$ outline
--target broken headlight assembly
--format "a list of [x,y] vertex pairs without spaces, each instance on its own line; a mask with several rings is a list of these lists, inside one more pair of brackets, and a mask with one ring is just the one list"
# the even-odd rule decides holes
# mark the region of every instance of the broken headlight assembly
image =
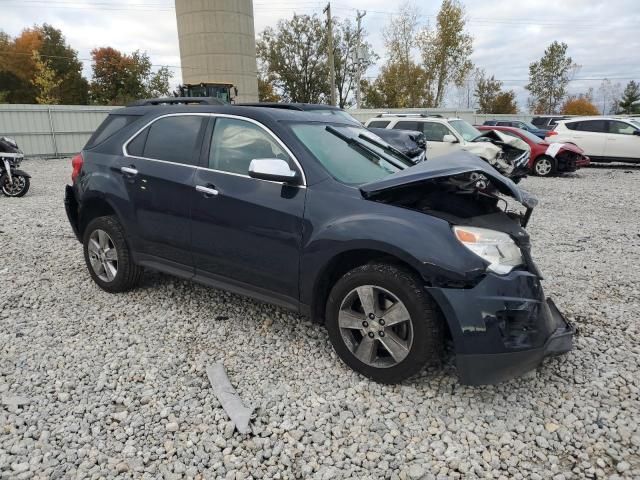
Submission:
[[520,249],[509,235],[505,233],[488,229],[473,227],[454,226],[453,230],[456,237],[465,247],[489,263],[487,269],[495,273],[503,275],[512,271],[514,267],[524,264],[524,260]]

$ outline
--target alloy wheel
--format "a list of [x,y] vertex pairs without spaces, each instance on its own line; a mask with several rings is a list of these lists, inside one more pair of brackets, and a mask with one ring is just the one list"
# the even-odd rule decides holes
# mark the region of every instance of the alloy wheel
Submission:
[[110,282],[114,280],[118,271],[118,257],[115,245],[112,239],[104,230],[96,229],[91,233],[87,248],[91,266],[95,274],[104,282]]
[[552,165],[550,160],[546,158],[542,158],[537,161],[535,166],[536,174],[540,176],[544,176],[548,175],[551,171],[552,169]]
[[26,179],[22,176],[14,176],[11,184],[6,176],[5,181],[2,186],[2,190],[5,195],[10,197],[17,196],[22,192],[25,187],[26,183]]
[[346,295],[341,304],[338,316],[338,323],[343,341],[354,356],[367,365],[378,368],[387,368],[392,367],[403,361],[408,355],[411,349],[413,341],[413,328],[411,316],[404,304],[397,296],[385,289],[374,285],[364,285],[354,289]]

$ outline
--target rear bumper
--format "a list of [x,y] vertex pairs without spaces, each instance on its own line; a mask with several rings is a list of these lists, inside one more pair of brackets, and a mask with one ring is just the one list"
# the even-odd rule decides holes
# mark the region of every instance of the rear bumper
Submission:
[[514,271],[507,275],[488,274],[474,288],[466,289],[432,287],[428,289],[444,314],[451,333],[456,355],[456,362],[460,383],[470,385],[491,384],[509,380],[535,368],[542,363],[545,357],[565,353],[572,349],[575,329],[562,315],[552,301],[545,298],[538,276],[526,271]]
[[80,237],[79,230],[79,214],[78,203],[75,196],[75,193],[72,186],[68,185],[65,188],[65,194],[64,201],[66,213],[71,226],[76,237],[79,241],[83,241]]

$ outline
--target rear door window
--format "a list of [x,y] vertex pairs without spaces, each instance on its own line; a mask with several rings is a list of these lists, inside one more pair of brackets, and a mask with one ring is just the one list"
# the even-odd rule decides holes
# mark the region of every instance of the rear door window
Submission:
[[368,126],[368,128],[385,128],[389,125],[390,121],[376,120],[375,121],[371,121]]
[[606,120],[583,120],[585,121],[575,122],[576,126],[575,130],[598,133],[604,133],[607,131],[606,126]]
[[406,121],[398,121],[393,127],[393,129],[407,130],[422,131],[422,129],[418,121],[408,121],[404,120]]
[[[541,127],[546,125],[546,119],[544,118],[533,118],[531,121],[532,124],[538,127]],[[548,123],[551,124],[551,122]]]
[[161,118],[153,123],[134,138],[127,146],[127,154],[146,158],[196,166],[201,138],[208,116],[183,115]]

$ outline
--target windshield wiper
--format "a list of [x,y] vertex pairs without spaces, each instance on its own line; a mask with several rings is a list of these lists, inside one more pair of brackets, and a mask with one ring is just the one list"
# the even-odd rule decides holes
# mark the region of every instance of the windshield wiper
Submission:
[[342,140],[346,143],[352,148],[360,150],[364,155],[367,158],[372,161],[377,162],[381,160],[381,156],[377,152],[366,145],[358,141],[354,138],[348,136],[342,133],[332,126],[328,125],[325,128],[325,129]]
[[410,158],[399,150],[392,146],[380,142],[373,138],[371,138],[361,132],[358,137],[384,150],[384,151],[397,156],[407,163],[398,163],[395,158],[384,157],[392,164],[397,167],[403,169],[414,165]]

